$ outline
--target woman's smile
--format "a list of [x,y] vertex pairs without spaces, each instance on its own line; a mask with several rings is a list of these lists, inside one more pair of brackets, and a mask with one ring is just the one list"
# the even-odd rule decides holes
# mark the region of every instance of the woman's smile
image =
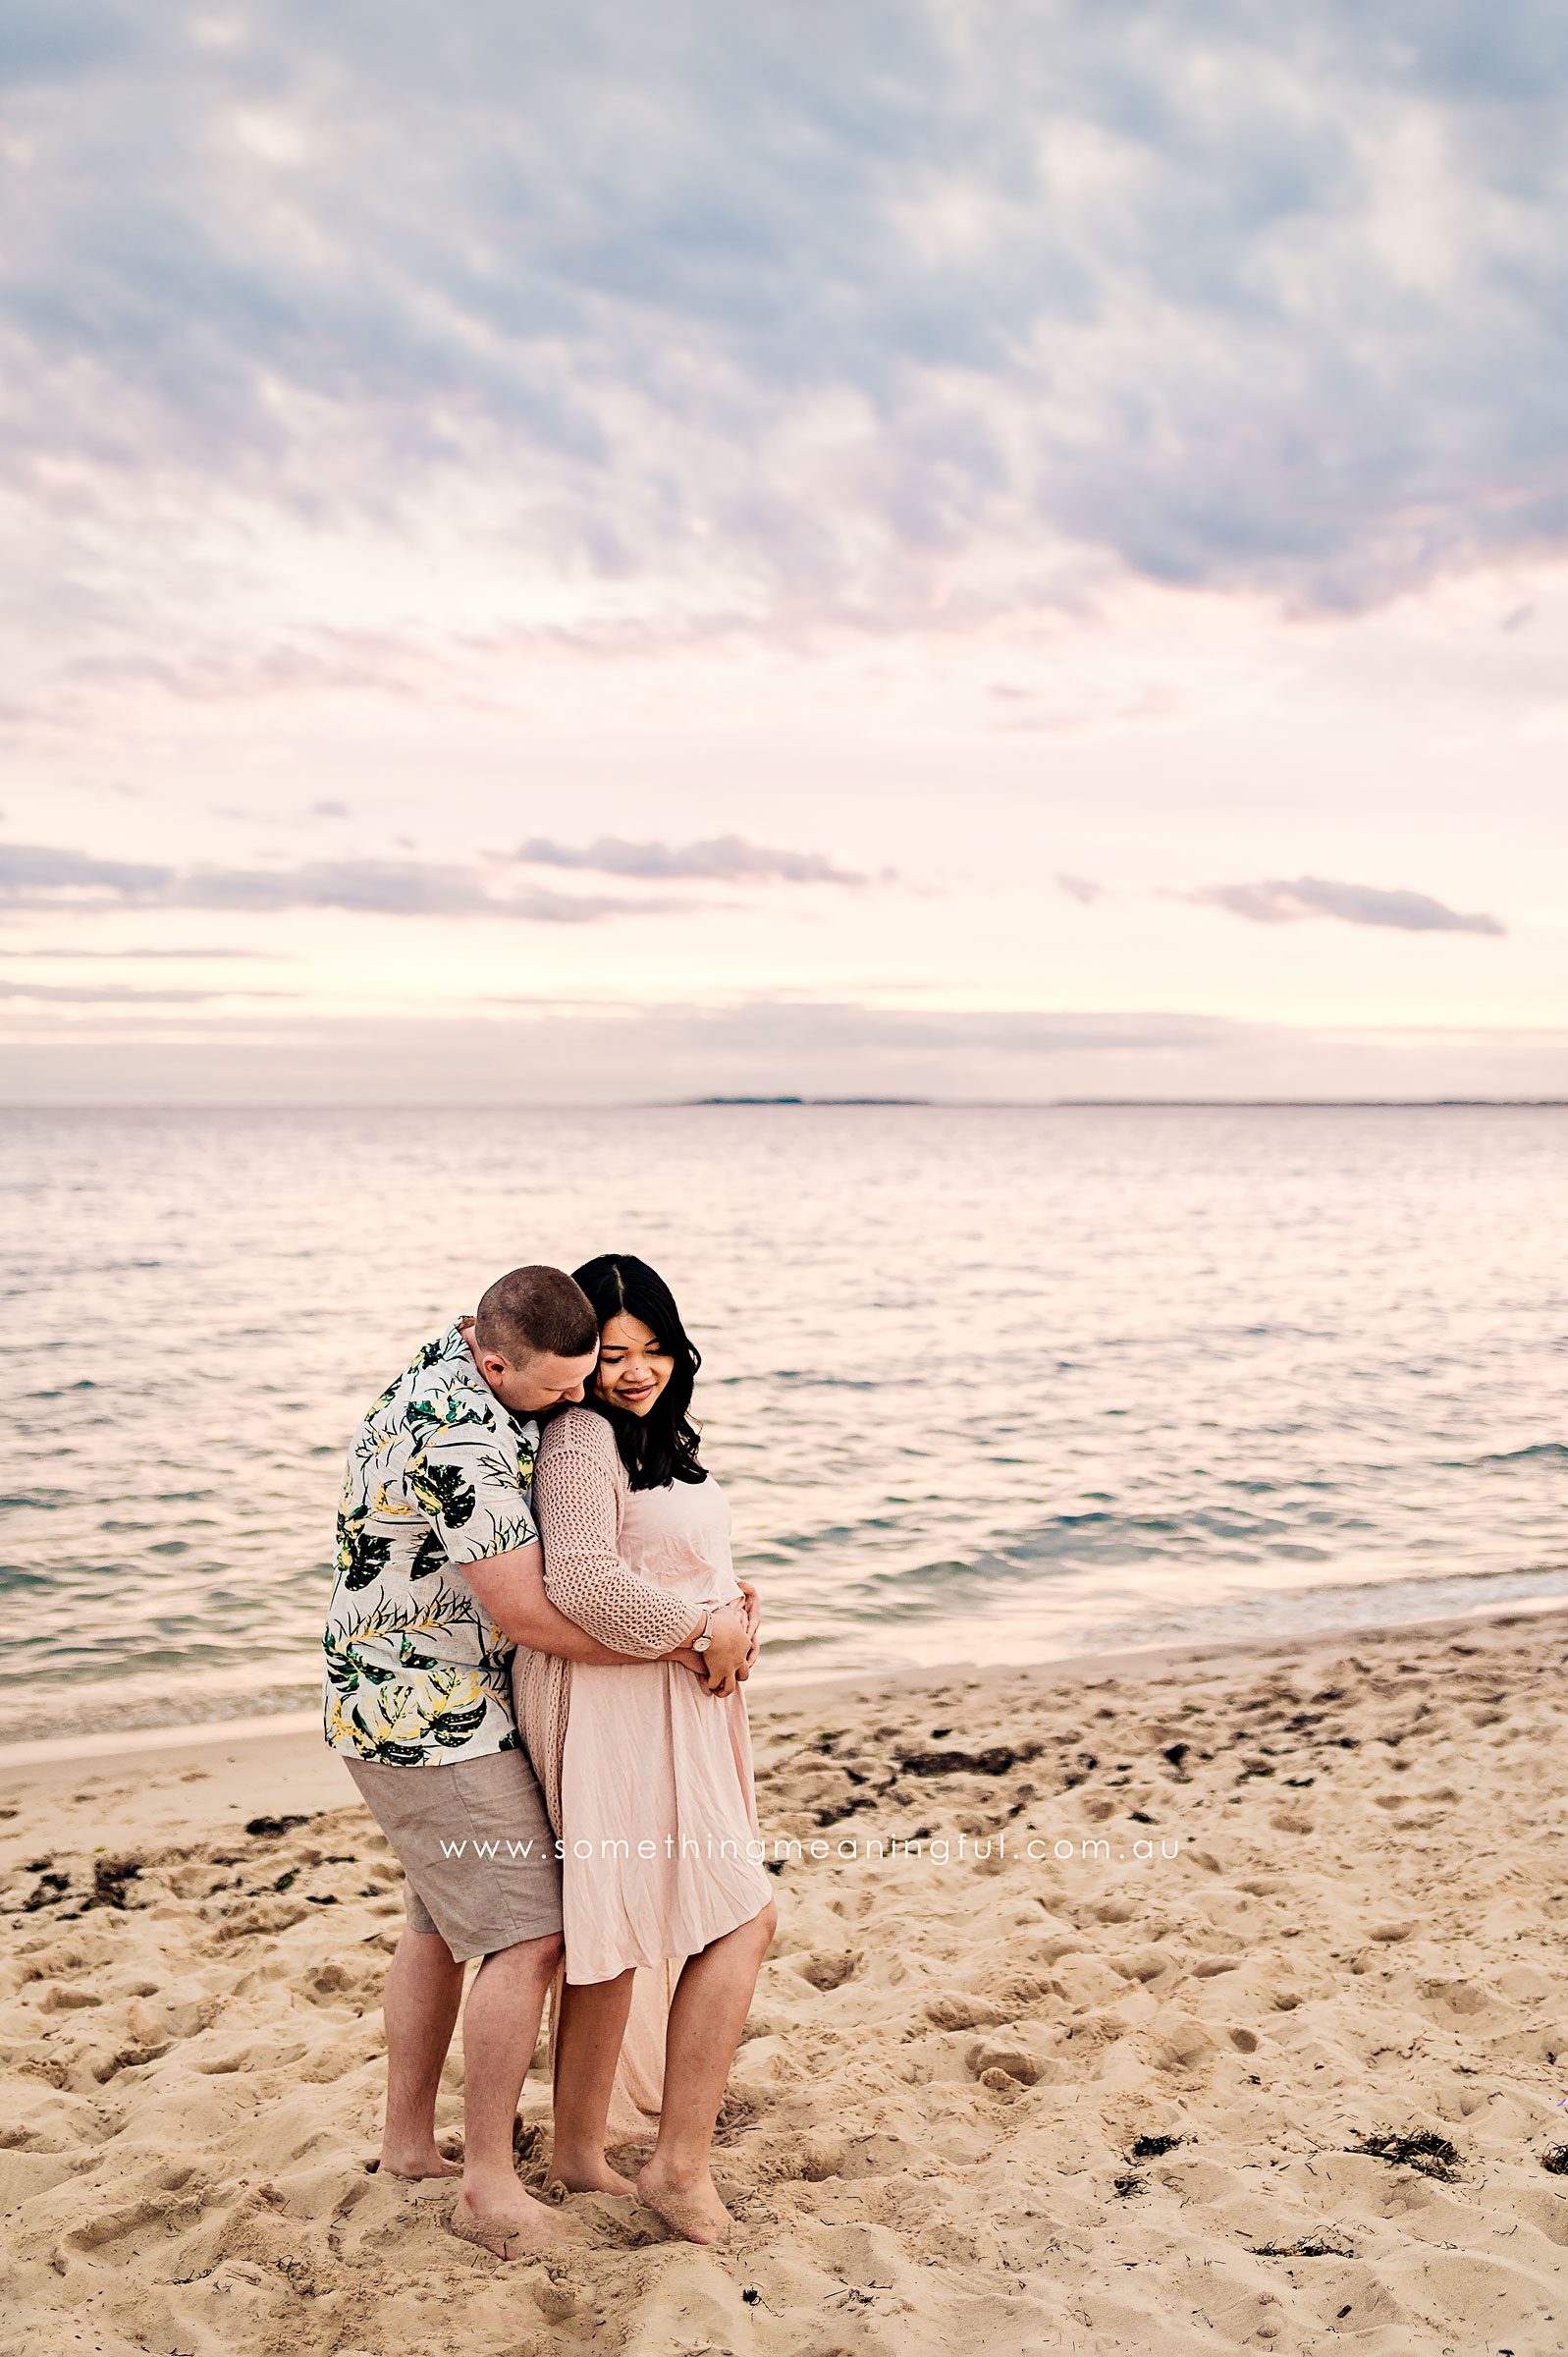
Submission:
[[597,1396],[607,1403],[640,1416],[645,1415],[664,1392],[674,1370],[674,1358],[649,1326],[629,1313],[622,1311],[607,1322],[602,1331],[600,1359],[594,1383]]

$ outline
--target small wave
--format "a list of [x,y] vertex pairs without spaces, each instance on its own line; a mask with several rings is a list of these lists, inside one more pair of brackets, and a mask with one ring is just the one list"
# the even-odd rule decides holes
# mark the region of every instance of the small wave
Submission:
[[161,1693],[153,1689],[128,1698],[118,1684],[36,1691],[0,1716],[0,1742],[11,1743],[102,1733],[110,1720],[117,1730],[192,1727],[294,1715],[319,1705],[320,1681],[301,1677],[299,1681],[215,1693],[189,1680],[171,1681]]
[[[1347,1506],[1342,1508],[1316,1507],[1305,1527],[1301,1515],[1249,1511],[1239,1505],[1165,1513],[1134,1514],[1108,1507],[1059,1514],[1003,1542],[960,1558],[945,1557],[869,1574],[878,1589],[959,1581],[1019,1581],[1079,1570],[1162,1561],[1259,1562],[1271,1558],[1304,1561],[1327,1560],[1329,1535],[1366,1531],[1369,1521]],[[784,1562],[853,1550],[869,1530],[895,1531],[908,1527],[900,1518],[880,1517],[775,1538],[771,1560]],[[771,1551],[753,1549],[753,1561]]]
[[1505,1452],[1489,1453],[1475,1458],[1441,1460],[1441,1469],[1467,1471],[1486,1465],[1531,1462],[1568,1461],[1568,1444],[1556,1441],[1547,1441]]
[[1345,1579],[1305,1585],[1294,1593],[1305,1596],[1404,1590],[1420,1591],[1427,1586],[1484,1584],[1494,1581],[1561,1579],[1568,1575],[1568,1562],[1516,1564],[1466,1565],[1462,1572],[1428,1574],[1393,1574],[1366,1579]]

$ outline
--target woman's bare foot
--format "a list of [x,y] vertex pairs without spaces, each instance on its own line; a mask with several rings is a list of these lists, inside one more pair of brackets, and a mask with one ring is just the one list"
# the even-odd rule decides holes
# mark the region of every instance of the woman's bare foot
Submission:
[[689,2175],[674,2170],[655,2156],[639,2172],[635,2189],[639,2198],[681,2236],[697,2244],[712,2245],[724,2238],[731,2223],[730,2217],[713,2184],[706,2166]]
[[466,2187],[459,2196],[452,2218],[452,2233],[486,2249],[502,2260],[517,2260],[539,2253],[563,2238],[565,2228],[559,2214],[531,2198],[514,2179],[511,2191],[486,2189],[477,2199]]
[[613,2168],[601,2153],[578,2162],[571,2159],[561,2159],[553,2154],[546,2174],[548,2184],[561,2183],[568,2192],[598,2192],[614,2196],[632,2197],[637,2189],[630,2180]]
[[407,2150],[395,2150],[384,2147],[378,2160],[376,2173],[383,2176],[410,2179],[436,2178],[462,2174],[462,2161],[449,2159],[432,2143]]

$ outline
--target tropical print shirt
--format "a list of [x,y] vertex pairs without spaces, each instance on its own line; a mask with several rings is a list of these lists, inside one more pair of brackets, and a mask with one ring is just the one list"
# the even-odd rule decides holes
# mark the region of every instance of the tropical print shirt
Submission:
[[351,1445],[337,1527],[337,1572],[325,1634],[324,1728],[328,1745],[379,1764],[410,1767],[441,1764],[519,1747],[510,1691],[511,1641],[477,1602],[461,1568],[536,1539],[530,1499],[538,1424],[513,1415],[486,1386],[456,1324],[422,1350],[368,1410]]

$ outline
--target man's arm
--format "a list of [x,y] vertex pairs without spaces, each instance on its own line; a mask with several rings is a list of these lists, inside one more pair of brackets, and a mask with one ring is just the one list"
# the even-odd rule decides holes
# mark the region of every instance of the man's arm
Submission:
[[[602,1644],[551,1603],[544,1589],[542,1552],[538,1542],[461,1566],[463,1574],[481,1606],[515,1644],[565,1660],[598,1666],[622,1666],[647,1662],[648,1656],[622,1653]],[[716,1665],[691,1650],[690,1640],[700,1633],[703,1614],[695,1614],[679,1642],[658,1658],[676,1663],[691,1672],[710,1691],[729,1692],[736,1675],[743,1679],[755,1658],[756,1591],[746,1585],[745,1604],[749,1642],[745,1660],[719,1683],[713,1683]]]
[[[622,1653],[602,1644],[551,1603],[544,1589],[542,1551],[538,1542],[463,1565],[462,1572],[480,1605],[514,1642],[532,1650],[579,1663],[616,1666],[647,1661],[647,1656]],[[663,1658],[677,1659],[700,1675],[706,1673],[703,1658],[686,1653],[685,1638]],[[700,1633],[701,1614],[693,1617],[684,1638]]]

